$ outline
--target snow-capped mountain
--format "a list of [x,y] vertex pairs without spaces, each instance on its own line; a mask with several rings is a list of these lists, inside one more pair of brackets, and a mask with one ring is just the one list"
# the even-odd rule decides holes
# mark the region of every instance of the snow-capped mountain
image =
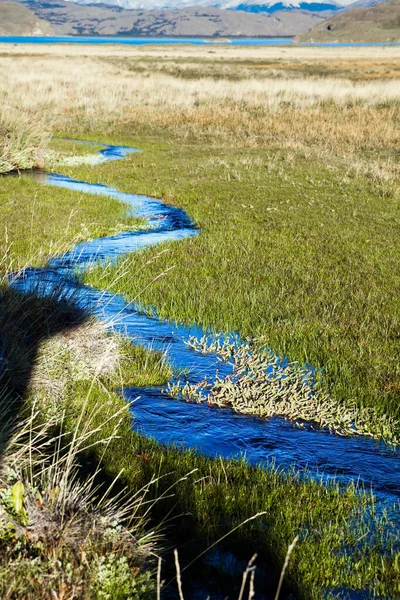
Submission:
[[[267,0],[243,0],[239,5],[236,1],[234,6],[224,6],[218,5],[219,8],[226,8],[232,10],[241,10],[246,12],[259,13],[269,13],[284,10],[290,10],[297,9],[306,10],[314,12],[328,11],[337,11],[343,7],[334,0],[323,0],[320,2],[317,0],[294,0],[290,1],[286,0],[281,1]],[[229,4],[234,4],[230,1]],[[228,4],[227,2],[223,4]]]
[[[323,0],[239,0],[206,0],[207,5],[222,9],[239,10],[244,10],[247,12],[273,12],[277,10],[297,9],[314,10],[318,11],[325,10],[340,9],[346,2],[350,4],[352,0]],[[309,8],[313,6],[316,8]]]
[[284,10],[303,10],[315,12],[330,11],[336,12],[350,5],[355,0],[69,0],[81,4],[108,4],[125,8],[146,10],[157,9],[181,9],[194,6],[199,7],[208,7],[232,10],[238,10],[255,13],[269,13]]

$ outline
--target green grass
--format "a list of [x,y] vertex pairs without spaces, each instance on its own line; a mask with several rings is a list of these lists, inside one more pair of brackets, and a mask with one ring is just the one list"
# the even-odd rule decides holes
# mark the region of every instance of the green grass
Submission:
[[[143,304],[155,304],[161,315],[211,326],[219,330],[237,330],[280,353],[323,368],[328,388],[337,401],[352,399],[398,416],[395,409],[396,387],[386,383],[398,381],[398,350],[395,346],[398,276],[396,260],[390,250],[394,242],[398,210],[394,196],[379,194],[366,179],[343,177],[341,173],[281,152],[219,150],[218,155],[205,146],[124,139],[124,143],[143,147],[144,154],[98,167],[59,167],[76,178],[110,184],[123,190],[154,195],[185,208],[203,231],[198,239],[170,244],[170,251],[141,272],[137,269],[160,248],[132,256],[127,260],[128,272],[113,288],[132,298],[171,263],[178,267],[139,296]],[[126,346],[126,356],[117,379],[107,377],[94,384],[90,378],[71,378],[58,409],[67,408],[66,428],[74,429],[84,406],[100,428],[99,440],[115,426],[108,418],[120,408],[124,415],[118,437],[106,447],[94,447],[83,462],[86,472],[102,458],[104,480],[112,481],[119,472],[129,495],[148,483],[154,475],[162,477],[150,488],[149,499],[168,495],[151,506],[150,527],[164,525],[167,544],[179,546],[183,564],[236,528],[221,545],[247,560],[257,551],[260,563],[268,572],[273,590],[289,544],[300,534],[288,571],[286,587],[304,598],[321,598],[325,591],[339,588],[368,589],[389,599],[399,596],[399,562],[389,521],[375,514],[370,496],[307,480],[293,472],[284,475],[273,469],[251,468],[243,462],[208,459],[192,452],[162,446],[133,432],[125,401],[111,390],[120,380],[129,385],[160,385],[171,374],[160,356]],[[4,179],[0,215],[9,229],[1,233],[4,248],[13,240],[9,255],[16,261],[32,260],[32,253],[41,250],[38,260],[42,265],[53,241],[59,241],[70,219],[71,210],[78,209],[79,218],[71,220],[68,244],[78,235],[86,236],[90,222],[106,234],[125,218],[126,208],[111,199],[99,198],[44,187],[26,179]],[[114,284],[114,268],[105,272],[94,271],[86,278],[91,284],[105,286]],[[240,528],[242,522],[260,512],[266,513]],[[374,521],[373,529],[368,515],[371,510]]]
[[[80,453],[82,482],[96,470],[100,459],[102,469],[96,483],[106,487],[119,476],[116,492],[123,489],[126,497],[131,498],[142,488],[150,487],[135,518],[139,523],[147,519],[147,530],[163,534],[162,547],[178,547],[183,569],[193,559],[217,543],[220,549],[233,552],[246,561],[257,551],[259,568],[267,573],[267,582],[257,578],[258,586],[275,588],[288,546],[296,535],[300,536],[286,579],[286,589],[296,592],[298,598],[320,598],[324,591],[343,586],[353,589],[368,589],[394,598],[399,590],[399,557],[395,545],[395,534],[388,519],[375,514],[372,497],[350,486],[341,489],[335,484],[323,485],[293,470],[285,474],[275,469],[252,468],[242,461],[209,459],[190,451],[164,446],[135,432],[127,404],[112,388],[123,381],[131,385],[164,383],[170,374],[156,354],[141,360],[141,351],[123,344],[119,351],[122,357],[114,376],[108,371],[93,378],[93,373],[108,354],[107,344],[93,321],[89,329],[74,330],[56,343],[54,337],[43,345],[36,360],[37,368],[23,414],[32,403],[46,422],[51,421],[65,432],[75,431],[78,438],[90,429],[89,450]],[[5,557],[10,560],[9,578],[24,592],[28,589],[21,576],[24,568],[35,591],[38,581],[48,579],[51,557],[29,545],[15,545],[4,532],[0,537],[0,548],[5,547]],[[70,558],[70,547],[61,542],[56,554],[61,556],[58,570],[70,572],[68,584],[73,585],[86,575],[81,562]],[[205,565],[199,559],[186,574],[184,582],[199,576],[204,581]],[[96,565],[104,541],[99,531],[99,549],[91,548]],[[164,551],[163,578],[171,578],[167,556]],[[56,384],[68,373],[61,398]],[[81,364],[85,356],[89,361],[85,368]],[[93,340],[100,335],[99,342],[93,348]],[[51,584],[58,586],[58,575]],[[40,306],[34,303],[35,312],[40,311]],[[117,419],[121,423],[115,436]],[[32,561],[36,551],[40,560]],[[52,319],[45,304],[47,319]],[[37,315],[34,325],[41,322]],[[63,353],[63,343],[69,350]]]
[[165,384],[172,376],[172,370],[168,365],[164,356],[158,352],[144,349],[143,347],[133,345],[127,340],[121,341],[121,350],[123,358],[121,366],[121,372],[117,378],[110,381],[107,386],[121,384],[125,387],[144,387],[159,386]]
[[[41,266],[56,252],[63,252],[78,241],[109,235],[128,228],[133,229],[144,225],[143,221],[135,217],[127,216],[128,207],[115,199],[48,187],[34,181],[27,176],[22,175],[18,177],[5,177],[1,179],[0,198],[0,256],[7,255],[14,269],[18,265]],[[2,268],[6,266],[6,261],[2,261]]]
[[[381,189],[366,178],[344,174],[340,162],[335,169],[284,151],[252,150],[211,149],[198,143],[175,144],[171,141],[160,146],[150,140],[123,141],[144,148],[144,153],[121,162],[105,165],[98,171],[82,168],[70,171],[82,178],[114,184],[119,190],[148,194],[184,208],[202,230],[198,238],[167,244],[169,251],[141,271],[140,266],[160,251],[160,247],[128,256],[124,275],[114,284],[115,269],[95,269],[86,275],[85,282],[113,289],[131,299],[138,295],[142,304],[155,306],[161,317],[211,327],[219,331],[236,331],[270,347],[275,352],[303,364],[308,363],[322,370],[327,391],[337,402],[352,400],[399,419],[400,355],[398,341],[400,306],[400,275],[397,248],[399,206],[394,191]],[[152,279],[172,265],[177,267],[145,289]]]
[[83,156],[92,155],[96,153],[104,147],[101,144],[97,145],[91,145],[80,143],[78,141],[60,138],[58,137],[53,137],[49,146],[49,150],[57,154],[58,155],[58,159],[62,160],[63,157],[70,156]]
[[[223,149],[214,157],[208,148],[195,145],[178,146],[127,139],[123,141],[144,148],[144,153],[120,163],[109,164],[96,171],[84,167],[64,170],[75,177],[112,184],[122,190],[153,195],[185,208],[202,230],[201,237],[169,245],[170,252],[140,271],[149,257],[158,253],[159,247],[128,258],[125,266],[126,274],[113,286],[115,270],[94,271],[85,278],[90,284],[111,288],[132,298],[169,265],[178,267],[139,296],[144,305],[155,305],[161,316],[211,326],[219,330],[237,330],[294,359],[322,367],[331,394],[338,400],[351,399],[397,416],[394,400],[382,383],[382,374],[389,369],[392,377],[398,376],[397,361],[387,359],[397,354],[392,334],[396,326],[397,297],[383,295],[383,290],[394,290],[398,284],[394,260],[388,250],[394,242],[397,207],[393,197],[380,193],[365,179],[348,177],[297,157],[263,151],[241,153]],[[368,519],[369,496],[356,495],[351,487],[346,490],[307,481],[293,474],[249,467],[242,462],[213,460],[176,448],[164,447],[135,433],[126,417],[118,441],[112,444],[104,457],[104,471],[111,478],[123,468],[123,482],[132,490],[148,482],[154,474],[163,476],[151,492],[157,498],[173,485],[173,497],[156,503],[151,511],[153,524],[161,523],[167,514],[175,519],[166,527],[167,543],[179,545],[181,556],[193,557],[259,511],[267,513],[233,532],[222,546],[247,559],[255,552],[275,583],[289,543],[300,533],[300,541],[291,563],[286,586],[303,598],[319,598],[328,589],[368,589],[387,598],[398,596],[398,557],[390,539],[390,522],[375,515],[373,534]],[[89,404],[111,410],[101,398],[104,391],[93,389]],[[83,382],[73,392],[75,398],[86,397],[88,386]],[[124,402],[115,396],[110,406]],[[107,419],[99,414],[99,423]],[[72,411],[71,423],[77,420]]]
[[[287,588],[296,592],[298,598],[321,598],[325,589],[328,597],[335,597],[328,590],[342,586],[351,589],[368,589],[389,598],[396,597],[399,591],[399,556],[395,549],[395,535],[391,530],[390,520],[375,515],[370,495],[357,493],[352,486],[341,490],[336,484],[324,485],[308,480],[294,471],[284,474],[272,469],[250,468],[245,462],[208,459],[194,452],[163,446],[134,432],[129,417],[126,412],[119,431],[119,438],[113,441],[104,454],[102,449],[91,454],[103,456],[104,475],[111,480],[123,469],[120,483],[127,486],[128,492],[146,485],[155,474],[160,479],[150,488],[148,498],[159,499],[150,509],[151,524],[158,526],[161,522],[169,545],[178,545],[183,566],[199,553],[206,550],[224,536],[229,535],[219,546],[223,549],[235,552],[238,557],[248,560],[255,551],[258,555],[258,564],[267,571],[270,585],[274,589],[288,546],[298,534],[300,538],[292,559],[286,581]],[[78,384],[70,391],[68,421],[73,426],[81,410],[81,398],[89,399],[84,412],[91,416],[96,411],[95,423],[104,424],[118,407],[123,409],[124,401],[117,396],[106,392],[101,386],[90,387],[90,382]],[[99,435],[104,436],[114,426],[111,420]],[[370,509],[375,520],[373,531],[367,514]],[[265,513],[247,524],[239,525],[259,513]],[[189,570],[189,580],[194,573]]]
[[[54,336],[40,345],[29,395],[22,414],[33,404],[45,422],[53,421],[57,431],[77,431],[78,438],[90,428],[90,450],[81,453],[81,479],[90,476],[101,460],[102,470],[98,484],[107,486],[119,475],[117,490],[125,487],[125,497],[131,497],[154,480],[135,519],[150,519],[146,528],[164,533],[164,546],[179,546],[183,569],[190,560],[209,548],[223,536],[228,536],[219,546],[246,560],[257,551],[260,568],[267,571],[269,585],[274,589],[289,544],[299,533],[300,539],[291,562],[286,581],[287,588],[297,593],[300,598],[320,598],[325,589],[346,586],[353,589],[365,588],[396,598],[399,579],[399,558],[394,546],[395,536],[387,519],[374,514],[373,502],[369,494],[357,493],[352,485],[343,490],[334,484],[325,486],[292,471],[284,474],[272,468],[268,470],[250,467],[243,462],[208,459],[192,452],[160,445],[134,431],[126,401],[112,391],[115,385],[162,384],[170,375],[159,355],[144,356],[142,350],[129,347],[124,341],[119,351],[122,358],[114,375],[107,369],[104,375],[93,376],[109,353],[105,339],[94,322],[87,328],[77,326],[57,340]],[[12,582],[20,593],[34,593],[41,581],[48,581],[53,555],[22,540],[18,543],[4,531],[0,538],[0,547],[11,566],[5,582]],[[29,338],[18,339],[22,351],[45,317],[45,325],[56,333],[62,325],[57,303],[53,307],[55,323],[52,327],[53,312],[48,302],[41,304],[34,299],[22,301],[26,312],[21,324],[32,321]],[[78,555],[73,558],[74,536],[66,545],[61,540],[55,556],[60,556],[56,577],[48,584],[58,587],[61,573],[68,572],[67,585],[75,585],[87,576]],[[112,551],[99,532],[99,550],[92,546],[93,559],[97,566],[99,553]],[[18,294],[10,306],[13,311],[13,325],[17,322]],[[240,525],[258,513],[264,513],[256,519]],[[164,564],[164,576],[169,577],[168,565]],[[117,419],[121,424],[115,437],[115,427]],[[64,379],[61,397],[58,383]],[[200,560],[198,566],[204,577],[204,568]],[[375,518],[372,531],[369,513]],[[189,579],[198,573],[188,570]],[[31,576],[24,582],[23,573]]]
[[[274,589],[288,546],[298,533],[300,538],[291,562],[286,585],[301,598],[320,598],[325,589],[346,586],[352,589],[366,588],[394,598],[399,591],[399,559],[390,520],[375,514],[370,494],[357,493],[352,485],[344,490],[333,484],[327,486],[307,480],[306,473],[296,474],[294,470],[284,474],[272,468],[267,470],[250,467],[243,462],[208,459],[193,452],[163,446],[134,432],[126,401],[112,391],[123,383],[133,386],[163,384],[171,375],[159,355],[131,347],[124,341],[117,351],[96,322],[65,302],[5,294],[6,302],[2,304],[4,348],[14,347],[15,351],[7,354],[9,369],[14,366],[20,376],[25,366],[18,362],[28,350],[31,354],[33,341],[38,349],[28,361],[35,364],[30,379],[28,399],[21,411],[21,418],[32,402],[45,422],[56,420],[56,432],[78,430],[82,435],[90,427],[90,450],[81,454],[81,479],[92,475],[100,459],[102,467],[100,483],[107,487],[119,474],[118,489],[125,488],[125,495],[130,498],[153,480],[138,518],[151,518],[146,527],[150,531],[163,529],[164,546],[179,546],[183,569],[190,560],[209,548],[223,536],[229,535],[220,546],[246,560],[255,552],[259,554],[258,563],[267,573],[270,587]],[[0,537],[4,560],[10,560],[9,577],[21,595],[35,592],[40,582],[49,580],[53,557],[30,543],[16,543],[14,534],[9,538],[6,530]],[[70,549],[76,543],[73,535],[63,553],[64,541],[57,545],[57,556],[61,556],[52,585],[59,586],[61,572],[69,573],[68,585],[74,585],[86,574],[81,561],[71,559]],[[111,371],[108,362],[117,352],[121,359]],[[121,421],[117,437],[104,443],[114,433],[117,419]],[[260,512],[264,514],[242,526],[243,522]],[[101,555],[104,541],[100,531],[99,546]],[[169,578],[168,564],[164,565],[165,576]],[[98,550],[92,549],[97,566]],[[23,575],[27,573],[31,575],[24,584]],[[189,579],[198,573],[188,570]],[[204,566],[198,565],[204,579]]]

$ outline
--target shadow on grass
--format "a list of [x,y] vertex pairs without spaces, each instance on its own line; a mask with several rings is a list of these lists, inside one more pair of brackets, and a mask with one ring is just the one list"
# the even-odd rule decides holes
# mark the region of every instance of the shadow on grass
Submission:
[[[97,472],[94,484],[100,495],[113,483],[113,494],[134,493],[154,479],[155,473],[162,478],[150,487],[143,509],[149,526],[163,533],[163,578],[171,583],[164,591],[164,600],[177,598],[173,548],[178,547],[187,598],[206,597],[211,593],[215,598],[238,597],[243,572],[249,559],[255,550],[259,551],[258,584],[262,590],[256,597],[260,599],[271,598],[282,563],[282,557],[276,556],[273,541],[267,539],[268,523],[256,520],[241,528],[240,523],[249,519],[268,504],[268,475],[241,463],[223,464],[194,453],[159,445],[154,441],[139,435],[132,428],[131,418],[128,411],[120,425],[118,437],[112,440],[106,452],[101,444],[86,450],[79,457],[79,476],[83,481]],[[15,426],[24,415],[24,404],[32,385],[32,377],[43,342],[60,333],[72,332],[87,322],[91,316],[72,298],[60,292],[44,297],[34,293],[22,293],[4,286],[0,291],[0,414],[6,423],[1,423],[0,446],[0,460],[7,447]],[[111,435],[114,424],[110,414],[126,401],[120,398],[121,405],[111,404],[102,388],[86,382],[87,389],[75,387],[76,398],[89,397],[88,413],[93,406],[100,407],[94,427],[99,426],[99,436]],[[217,539],[230,535],[226,545],[218,543]],[[206,559],[195,560],[205,553]],[[215,544],[215,551],[206,551]],[[263,563],[269,567],[267,572],[262,567]],[[251,489],[252,501],[248,498]],[[69,425],[75,427],[73,420]]]
[[84,323],[88,317],[87,313],[71,299],[57,292],[47,297],[42,297],[33,292],[22,293],[3,285],[0,289],[0,413],[2,420],[0,443],[0,459],[4,452],[13,430],[23,410],[24,402],[30,387],[32,373],[36,364],[41,344],[51,337],[61,332],[75,329]]

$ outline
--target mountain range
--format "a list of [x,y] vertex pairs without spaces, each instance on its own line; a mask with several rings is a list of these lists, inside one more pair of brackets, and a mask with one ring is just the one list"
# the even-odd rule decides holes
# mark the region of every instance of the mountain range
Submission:
[[[283,0],[278,3],[274,0],[244,0],[146,0],[106,0],[107,4],[102,0],[20,0],[16,1],[0,0],[0,35],[53,35],[119,36],[242,37],[296,37],[297,41],[391,41],[399,38],[400,18],[398,11],[400,0],[358,0],[354,4],[343,5],[350,0],[322,0],[308,3],[303,0]],[[200,2],[201,6],[191,6]],[[139,8],[145,4],[147,8]]]
[[[212,8],[253,13],[271,13],[284,10],[308,10],[312,12],[337,11],[352,3],[352,0],[144,0],[107,0],[108,4],[129,9],[142,10],[180,10],[195,7],[203,7]],[[104,0],[70,0],[80,4],[104,4]]]
[[[330,10],[339,10],[351,4],[353,0],[145,0],[107,0],[108,4],[136,10],[180,10],[196,6],[196,7],[219,8],[225,10],[239,10],[244,12],[257,13],[270,13],[283,10],[299,9],[300,10],[309,10],[316,12]],[[71,0],[79,4],[104,4],[104,0]]]
[[180,9],[127,10],[117,6],[102,4],[85,5],[63,0],[19,0],[40,19],[47,21],[57,35],[143,36],[218,37],[263,37],[292,36],[306,31],[324,19],[321,14],[303,10],[289,11],[278,11],[272,14],[257,14],[199,6]]

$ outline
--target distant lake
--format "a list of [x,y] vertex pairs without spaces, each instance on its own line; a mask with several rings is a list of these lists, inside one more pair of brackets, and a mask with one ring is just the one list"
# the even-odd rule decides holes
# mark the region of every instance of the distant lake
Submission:
[[154,44],[161,45],[169,45],[186,44],[218,46],[224,44],[245,46],[274,45],[292,44],[292,38],[231,38],[227,37],[221,38],[221,40],[203,37],[194,38],[188,37],[114,37],[88,36],[66,36],[62,37],[50,36],[45,37],[35,36],[0,36],[0,43],[28,44],[51,44],[58,43],[85,44],[107,44],[144,45]]
[[[146,45],[179,45],[184,44],[217,46],[224,45],[249,46],[287,45],[293,43],[293,39],[289,37],[271,38],[221,38],[221,40],[202,37],[119,37],[83,36],[50,36],[46,37],[34,36],[0,36],[0,43],[21,44],[58,44],[62,43],[77,44],[119,44],[139,46]],[[316,46],[339,47],[364,46],[400,46],[398,42],[391,43],[311,43],[297,44],[300,46]]]

